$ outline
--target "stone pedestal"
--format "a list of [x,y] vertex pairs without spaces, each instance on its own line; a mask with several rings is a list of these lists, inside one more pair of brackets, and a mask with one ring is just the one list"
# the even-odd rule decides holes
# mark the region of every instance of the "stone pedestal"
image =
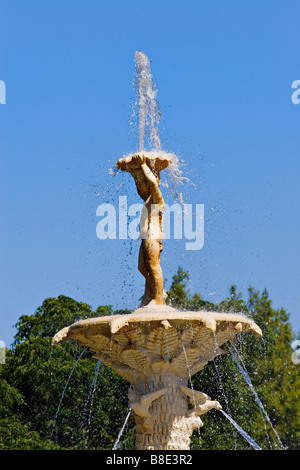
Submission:
[[[188,407],[188,402],[186,394],[181,388],[185,389],[186,380],[181,380],[173,376],[166,375],[153,378],[149,377],[147,383],[142,384],[137,384],[129,392],[129,397],[134,414],[136,425],[136,450],[176,450],[180,449],[184,450],[189,449],[191,435],[193,430],[201,426],[202,422],[195,412],[191,412]],[[153,389],[153,393],[148,391]],[[214,406],[218,406],[216,401]],[[142,402],[145,406],[140,406]]]

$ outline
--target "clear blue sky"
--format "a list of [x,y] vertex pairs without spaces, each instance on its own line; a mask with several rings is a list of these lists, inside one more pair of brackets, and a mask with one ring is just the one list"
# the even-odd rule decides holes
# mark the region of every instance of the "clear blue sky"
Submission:
[[102,202],[116,202],[118,195],[128,195],[131,202],[139,202],[132,182],[123,175],[110,176],[107,169],[123,154],[138,149],[138,136],[130,132],[131,103],[133,96],[134,51],[142,50],[149,56],[162,110],[161,135],[164,149],[178,154],[185,162],[185,172],[198,186],[184,188],[186,202],[205,204],[205,241],[203,249],[197,252],[186,252],[182,240],[165,242],[162,265],[168,288],[178,265],[191,272],[190,292],[198,291],[207,299],[217,303],[226,296],[232,283],[246,296],[249,284],[260,291],[267,288],[274,307],[286,307],[296,332],[300,329],[300,269],[299,246],[300,105],[293,105],[291,83],[300,78],[300,2],[296,0],[147,0],[0,0],[0,79],[6,83],[6,105],[0,105],[1,199],[1,309],[0,337],[9,347],[16,332],[13,326],[22,314],[32,314],[45,298],[62,294],[88,303],[93,307],[108,304],[118,307],[135,308],[143,291],[143,280],[137,269],[138,243],[129,240],[101,241],[96,237],[96,208]]

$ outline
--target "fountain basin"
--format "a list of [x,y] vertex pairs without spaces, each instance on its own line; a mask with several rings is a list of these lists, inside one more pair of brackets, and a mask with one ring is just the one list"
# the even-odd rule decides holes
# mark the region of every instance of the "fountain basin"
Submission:
[[200,370],[211,360],[223,352],[220,346],[235,337],[240,332],[251,332],[262,337],[261,329],[250,319],[243,315],[239,314],[198,311],[180,311],[168,306],[146,306],[136,310],[129,314],[105,316],[79,321],[59,331],[52,340],[52,345],[68,338],[76,339],[79,345],[89,347],[91,351],[95,353],[94,357],[101,360],[104,364],[113,368],[117,373],[130,382],[134,383],[146,376],[159,373],[171,373],[181,378],[187,378]]
[[[75,339],[79,345],[87,347],[94,353],[94,357],[113,369],[118,374],[132,384],[129,393],[129,401],[136,423],[136,449],[147,450],[189,449],[190,436],[194,430],[202,425],[199,416],[213,408],[220,409],[220,404],[203,393],[192,390],[187,387],[188,379],[203,368],[208,362],[224,352],[220,346],[228,341],[233,340],[238,333],[251,332],[258,336],[263,336],[260,328],[249,318],[240,314],[198,311],[180,311],[168,306],[151,306],[147,305],[125,315],[115,315],[81,320],[59,331],[52,340],[52,345],[69,338]],[[193,408],[188,407],[189,400]]]

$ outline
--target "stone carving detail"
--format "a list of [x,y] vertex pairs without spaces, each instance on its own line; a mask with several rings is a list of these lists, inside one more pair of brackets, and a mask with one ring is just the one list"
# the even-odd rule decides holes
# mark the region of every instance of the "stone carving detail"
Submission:
[[[189,449],[190,438],[194,430],[202,426],[203,424],[199,416],[214,408],[221,409],[221,405],[216,401],[210,401],[209,397],[202,393],[193,391],[185,386],[180,385],[180,381],[167,377],[161,378],[161,382],[166,382],[173,385],[172,387],[164,388],[141,396],[133,389],[129,390],[130,407],[134,413],[134,417],[136,422],[136,446],[137,450],[152,450]],[[191,409],[188,408],[188,397],[195,406]]]

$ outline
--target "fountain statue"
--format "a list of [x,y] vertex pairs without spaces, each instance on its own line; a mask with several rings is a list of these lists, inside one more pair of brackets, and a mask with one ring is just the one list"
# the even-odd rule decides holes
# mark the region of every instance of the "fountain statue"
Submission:
[[141,305],[162,305],[165,303],[166,295],[163,288],[163,276],[160,261],[160,256],[163,246],[163,223],[164,201],[162,194],[159,188],[160,176],[160,171],[169,165],[169,159],[156,157],[151,159],[142,153],[120,159],[117,163],[117,167],[122,170],[130,173],[133,177],[135,181],[138,193],[145,202],[141,217],[140,227],[141,245],[139,253],[138,269],[145,278],[145,291]]
[[[138,267],[145,280],[145,290],[140,307],[130,314],[114,315],[82,320],[64,328],[55,335],[52,342],[53,345],[67,338],[75,339],[79,345],[89,347],[95,357],[111,368],[131,384],[128,395],[130,409],[136,422],[136,450],[178,450],[190,448],[190,439],[194,430],[202,426],[201,415],[214,408],[220,411],[221,405],[203,393],[188,387],[188,381],[192,375],[204,368],[206,364],[224,351],[220,347],[240,333],[249,331],[261,337],[261,330],[251,319],[241,314],[198,311],[180,311],[166,304],[166,300],[160,258],[163,247],[163,223],[164,201],[160,188],[160,172],[176,163],[171,155],[161,151],[159,138],[155,126],[157,125],[156,90],[152,83],[149,59],[143,52],[137,52],[135,57],[137,82],[139,99],[140,151],[120,159],[116,163],[118,170],[130,173],[135,182],[138,194],[145,202],[140,221],[141,244],[139,254]],[[144,130],[148,118],[150,136],[154,143],[155,151],[148,152],[143,149]]]

